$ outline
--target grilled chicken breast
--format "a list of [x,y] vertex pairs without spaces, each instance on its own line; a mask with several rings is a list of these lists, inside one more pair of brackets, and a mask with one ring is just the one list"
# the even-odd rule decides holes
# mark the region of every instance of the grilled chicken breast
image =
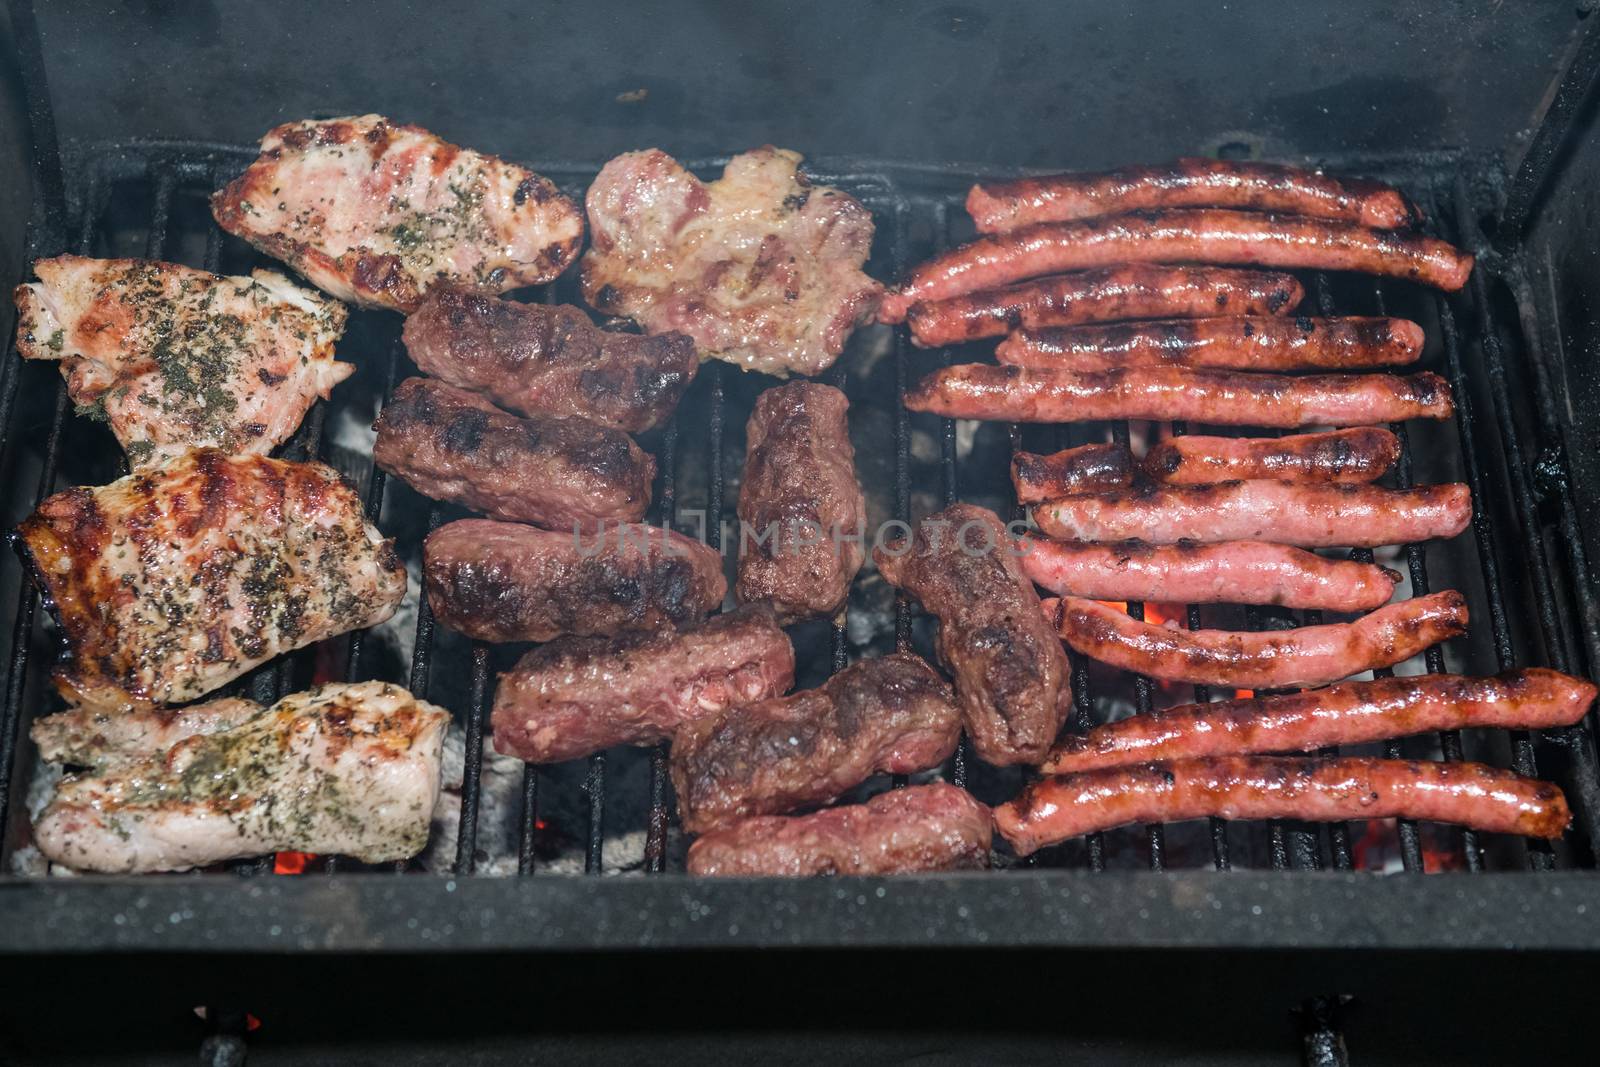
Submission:
[[101,767],[165,751],[186,738],[212,734],[237,726],[262,711],[262,706],[250,699],[226,697],[178,708],[155,708],[147,710],[109,710],[76,706],[35,720],[29,733],[44,760],[88,767]]
[[348,855],[369,863],[403,859],[418,854],[427,843],[430,818],[439,791],[442,745],[450,714],[387,682],[327,686],[288,697],[228,730],[188,737],[162,751],[115,763],[96,773],[66,776],[34,825],[35,843],[49,860],[80,871],[127,873],[181,870],[282,850]]
[[194,700],[278,654],[346,631],[377,624],[390,616],[406,592],[406,573],[390,542],[364,521],[361,499],[334,471],[320,464],[294,463],[201,448],[98,488],[78,487],[51,496],[17,530],[20,546],[60,630],[65,651],[54,680],[69,702],[98,708],[139,709]]
[[631,317],[650,333],[678,331],[693,337],[703,354],[772,374],[817,374],[836,361],[853,329],[872,318],[883,287],[862,272],[874,231],[871,215],[861,203],[836,188],[812,185],[799,172],[800,154],[768,146],[733,157],[719,180],[705,184],[659,149],[627,153],[607,163],[585,197],[593,243],[582,264],[584,298],[599,311]]
[[96,259],[67,255],[35,262],[38,282],[17,287],[17,348],[25,358],[58,360],[79,413],[107,421],[135,468],[162,461],[191,447],[216,447],[233,454],[266,453],[293,433],[312,403],[354,372],[354,365],[334,361],[334,344],[344,329],[347,312],[342,304],[294,285],[279,273],[259,270],[249,277],[224,277],[176,264],[134,259]]
[[212,197],[212,211],[219,226],[289,264],[328,293],[363,306],[414,311],[430,286],[441,281],[488,294],[550,281],[575,259],[583,236],[583,213],[549,179],[495,157],[457,147],[418,127],[393,123],[378,114],[318,121],[291,122],[271,130],[261,142],[261,155],[242,175]]

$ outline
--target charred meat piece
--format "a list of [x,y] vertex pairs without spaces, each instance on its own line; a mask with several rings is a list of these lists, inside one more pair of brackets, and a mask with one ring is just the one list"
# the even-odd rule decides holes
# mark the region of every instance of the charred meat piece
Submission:
[[649,506],[656,462],[624,433],[582,419],[539,416],[525,419],[505,413],[477,394],[431,379],[414,378],[403,381],[375,424],[374,462],[429,497],[465,505],[495,518],[530,522],[554,529],[594,531],[607,522],[630,522],[642,519]]
[[1369,483],[1384,475],[1399,457],[1400,443],[1394,432],[1378,427],[1361,427],[1344,430],[1270,438],[1232,438],[1192,435],[1170,439],[1154,445],[1144,456],[1144,472],[1151,478],[1172,485],[1200,485],[1242,480],[1265,479],[1309,483]]
[[684,830],[693,834],[726,827],[746,816],[780,814],[832,800],[877,773],[912,773],[936,766],[952,755],[960,735],[960,718],[949,687],[928,664],[910,653],[899,653],[850,665],[818,688],[725,711],[682,725],[673,742],[669,767]]
[[490,642],[546,641],[564,634],[605,635],[687,626],[699,622],[721,604],[727,589],[718,553],[698,542],[663,528],[634,524],[610,526],[593,535],[546,531],[519,524],[469,519],[448,523],[429,535],[424,544],[424,582],[429,604],[439,621],[473,638]]
[[1238,756],[1168,762],[1142,763],[1043,779],[1028,786],[1018,798],[995,809],[995,825],[1020,856],[1074,837],[1134,823],[1165,823],[1212,816],[1230,819],[1281,819],[1331,821],[1401,818],[1451,823],[1485,831],[1549,838],[1560,837],[1571,818],[1563,792],[1555,785],[1476,763],[1442,763],[1346,757],[1341,758]]
[[364,520],[363,501],[330,467],[198,449],[98,488],[79,487],[55,494],[18,527],[18,537],[31,571],[60,628],[64,651],[54,681],[69,702],[92,707],[144,709],[194,700],[279,654],[347,631],[372,626],[391,616],[406,592],[406,573],[390,542]]
[[1431,237],[1373,229],[1356,224],[1297,216],[1204,208],[1145,211],[1078,221],[1038,224],[979,239],[951,250],[914,269],[899,288],[886,294],[881,304],[885,321],[896,321],[914,304],[1007,285],[1033,277],[1133,262],[1190,263],[1294,269],[1354,271],[1413,281],[1447,291],[1461,290],[1472,270],[1475,257]]
[[885,579],[908,592],[941,621],[936,646],[941,661],[952,675],[966,728],[978,757],[993,765],[1036,764],[1045,756],[1071,709],[1070,668],[1059,639],[1044,615],[1032,583],[1023,575],[1008,530],[991,511],[959,503],[921,522],[912,541],[875,549],[874,560]]
[[1304,298],[1304,288],[1292,275],[1229,268],[1140,264],[1129,264],[1071,273],[911,305],[905,317],[915,343],[922,347],[936,347],[1003,335],[1018,328],[1030,330],[1132,319],[1207,317],[1221,315],[1260,316],[1289,314]]
[[1115,444],[1087,444],[1048,455],[1041,455],[1022,451],[1014,452],[1011,464],[1012,480],[1019,503],[1033,503],[1081,492],[1106,491],[1128,487],[1133,482],[1137,462],[1127,447]]
[[1141,541],[1106,542],[1059,542],[1031,536],[1021,543],[1020,568],[1030,580],[1058,594],[1105,601],[1253,604],[1345,612],[1370,611],[1390,601],[1401,574],[1373,564],[1327,559],[1299,548],[1261,542],[1233,541],[1211,544],[1152,545]]
[[1131,166],[1099,173],[1068,173],[977,184],[969,192],[965,205],[981,233],[1000,232],[1035,223],[1066,221],[1141,210],[1187,207],[1223,207],[1269,211],[1350,222],[1381,229],[1408,227],[1420,219],[1401,192],[1371,180],[1333,177],[1314,170],[1268,163],[1184,157],[1171,163]]
[[242,175],[212,196],[211,207],[218,226],[288,264],[330,294],[362,306],[412,311],[433,284],[450,284],[490,294],[551,281],[577,256],[584,232],[581,209],[546,178],[514,164],[450,144],[422,128],[394,123],[378,114],[287,123],[270,131],[261,142],[261,154]]
[[894,790],[859,804],[836,807],[801,816],[757,816],[699,837],[690,847],[687,859],[688,874],[703,876],[759,876],[800,877],[820,875],[859,876],[987,868],[992,834],[990,811],[957,786],[937,783]]
[[581,309],[558,305],[525,304],[451,287],[435,286],[406,321],[403,336],[407,351],[420,370],[455,386],[485,395],[501,407],[526,415],[576,416],[628,432],[642,432],[667,421],[694,377],[699,363],[693,340],[679,332],[650,336],[601,330]]
[[147,710],[109,710],[84,707],[69,708],[34,721],[29,734],[44,760],[86,767],[99,767],[164,752],[186,738],[212,734],[230,729],[260,713],[262,706],[248,699],[226,697],[178,708],[155,708]]
[[874,222],[864,205],[838,189],[812,185],[799,171],[799,154],[767,146],[732,157],[719,180],[705,184],[659,149],[626,153],[608,162],[588,190],[586,202],[593,242],[580,267],[585,300],[601,312],[630,317],[652,335],[676,330],[693,338],[703,354],[774,375],[821,373],[839,357],[851,332],[871,318],[883,287],[861,271],[870,251]]
[[1303,547],[1375,547],[1455,537],[1471,522],[1473,507],[1469,486],[1462,483],[1398,490],[1374,485],[1300,484],[1285,481],[1261,480],[1225,482],[1213,485],[1140,487],[1129,490],[1071,496],[1041,504],[1034,513],[1042,532],[1062,540],[1124,540],[1134,538],[1161,544],[1255,540]]
[[848,400],[838,388],[806,382],[795,382],[761,393],[747,425],[747,455],[737,508],[742,530],[735,597],[741,602],[771,602],[782,622],[836,614],[846,602],[852,580],[864,561],[865,501],[856,476],[848,425]]
[[1148,761],[1295,751],[1313,751],[1326,746],[1363,743],[1441,730],[1484,727],[1536,729],[1571,725],[1581,720],[1596,700],[1594,683],[1551,670],[1535,668],[1486,677],[1424,675],[1342,683],[1307,692],[1186,705],[1158,710],[1097,726],[1084,735],[1066,738],[1051,753],[1043,769],[1049,773],[1067,773]]
[[1371,669],[1393,666],[1442,641],[1466,633],[1469,609],[1460,593],[1452,590],[1390,604],[1352,622],[1264,632],[1186,631],[1139,621],[1099,601],[1077,598],[1044,601],[1045,617],[1055,617],[1060,635],[1077,652],[1120,669],[1168,681],[1256,689],[1272,689],[1324,685]]
[[1234,318],[1201,318],[1025,330],[1013,334],[998,346],[996,356],[1004,364],[1094,372],[1141,366],[1176,366],[1254,371],[1343,370],[1410,364],[1419,359],[1425,340],[1422,328],[1409,320],[1390,318],[1331,318],[1250,316]]
[[223,277],[171,263],[131,259],[93,259],[67,255],[35,262],[39,282],[19,286],[14,293],[19,315],[16,347],[25,359],[57,359],[78,413],[107,422],[135,468],[163,461],[192,447],[216,447],[229,454],[266,453],[294,433],[310,405],[354,372],[354,365],[334,361],[334,344],[344,329],[347,312],[342,304],[293,285],[279,273],[258,270],[250,277]]
[[1421,418],[1448,419],[1454,410],[1450,386],[1441,376],[1428,372],[1405,376],[1386,374],[1340,374],[1292,376],[1178,367],[1132,368],[1096,373],[964,363],[933,372],[905,394],[909,410],[935,413],[945,417],[1018,422],[1062,422],[1139,419],[1285,428],[1319,425],[1348,426]]
[[526,654],[511,671],[501,675],[491,718],[497,750],[530,762],[545,763],[573,759],[620,744],[646,745],[670,738],[685,723],[737,706],[783,695],[793,685],[795,664],[793,647],[768,608],[751,605],[682,631],[602,637],[561,637]]
[[230,729],[190,736],[166,749],[109,765],[97,773],[67,776],[33,826],[36,844],[49,860],[76,870],[113,873],[176,871],[282,850],[347,855],[369,863],[407,859],[424,849],[440,784],[441,753],[450,713],[385,682],[327,686],[291,696]]

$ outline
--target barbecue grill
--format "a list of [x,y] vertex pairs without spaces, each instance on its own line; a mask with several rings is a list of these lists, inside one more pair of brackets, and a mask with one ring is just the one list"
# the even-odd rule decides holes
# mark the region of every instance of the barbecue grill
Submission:
[[[1560,783],[1575,807],[1574,829],[1555,845],[1430,826],[1223,822],[1118,830],[978,874],[782,882],[688,880],[665,772],[665,748],[608,751],[579,765],[520,768],[516,788],[489,790],[484,721],[505,652],[436,629],[425,599],[404,628],[340,638],[257,669],[240,690],[263,702],[318,681],[388,677],[453,710],[460,728],[462,772],[454,852],[379,870],[337,857],[264,857],[193,875],[63,878],[29,865],[26,809],[38,769],[26,726],[54,707],[47,682],[53,636],[37,597],[10,558],[0,573],[0,646],[8,670],[0,732],[0,961],[17,996],[0,1007],[0,1058],[164,1063],[201,1045],[204,1062],[441,1062],[470,1046],[489,1063],[546,1055],[883,1059],[914,1048],[1019,1061],[1079,1049],[1122,1063],[1187,1051],[1199,1062],[1305,1057],[1309,1061],[1530,1056],[1566,1048],[1558,1007],[1581,1010],[1581,973],[1600,950],[1600,780],[1591,719],[1567,731],[1454,733],[1381,745],[1386,755],[1481,760]],[[1392,484],[1466,481],[1476,504],[1471,531],[1450,542],[1378,553],[1406,575],[1409,596],[1454,587],[1469,596],[1471,637],[1427,652],[1423,670],[1483,673],[1540,664],[1592,678],[1600,668],[1600,590],[1588,560],[1599,548],[1600,257],[1591,240],[1600,203],[1600,34],[1586,4],[1439,14],[1426,4],[1354,4],[1317,16],[1253,4],[1210,27],[1187,6],[896,6],[875,12],[821,2],[797,11],[696,7],[652,30],[604,4],[555,15],[535,32],[514,5],[489,5],[436,32],[407,17],[276,4],[270,33],[251,5],[130,3],[114,9],[10,2],[11,129],[0,123],[0,239],[7,286],[47,254],[143,255],[236,274],[269,262],[212,225],[204,198],[255,158],[254,138],[284,119],[378,110],[532,166],[576,197],[612,153],[658,143],[713,177],[728,153],[768,139],[809,153],[808,172],[859,197],[878,222],[870,273],[886,279],[972,233],[960,203],[973,178],[1202,153],[1299,159],[1396,183],[1423,209],[1426,230],[1480,254],[1468,289],[1448,297],[1399,282],[1303,273],[1318,314],[1401,314],[1426,327],[1425,368],[1446,376],[1458,401],[1453,422],[1395,427],[1406,446]],[[986,353],[914,350],[901,329],[862,330],[827,379],[846,390],[871,523],[914,520],[960,498],[1010,513],[1010,453],[1187,431],[1183,425],[966,426],[905,411],[903,392],[926,371]],[[393,313],[356,312],[338,351],[360,371],[311,414],[283,454],[335,462],[361,487],[368,512],[414,561],[422,535],[458,514],[373,470],[359,433],[409,368]],[[765,379],[708,363],[670,426],[644,441],[660,460],[654,519],[721,545],[737,492],[745,418]],[[9,526],[55,489],[117,478],[122,458],[105,428],[74,416],[57,369],[7,354],[0,397],[0,474]],[[928,645],[926,622],[888,585],[863,573],[844,619],[794,629],[803,686],[858,658]],[[1075,727],[1154,706],[1229,695],[1120,676],[1074,656]],[[1320,113],[1316,72],[1279,70],[1289,38],[1360,68]],[[1016,793],[1023,774],[981,766],[962,745],[945,774],[991,803]],[[996,75],[971,104],[944,82],[891,116],[940,59]],[[1178,608],[1184,625],[1304,626],[1314,613]],[[1183,85],[1211,77],[1208,47],[1238,67],[1212,84],[1214,114],[1182,111]],[[407,84],[432,48],[473,68],[440,69],[435,86]],[[582,304],[572,275],[521,298]],[[1157,102],[1146,129],[1128,128],[1126,92]],[[795,17],[849,35],[838,55],[811,25],[784,40]],[[515,83],[511,45],[551,63]],[[1492,981],[1499,1014],[1464,1010]],[[1168,71],[1134,61],[1146,39]],[[743,999],[758,987],[772,1003],[744,1014]]]

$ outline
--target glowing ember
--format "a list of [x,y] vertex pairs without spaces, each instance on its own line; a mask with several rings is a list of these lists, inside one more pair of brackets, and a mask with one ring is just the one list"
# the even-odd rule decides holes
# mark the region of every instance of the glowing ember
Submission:
[[317,859],[317,855],[303,852],[283,851],[275,854],[273,873],[283,875],[297,875],[303,873],[312,862]]

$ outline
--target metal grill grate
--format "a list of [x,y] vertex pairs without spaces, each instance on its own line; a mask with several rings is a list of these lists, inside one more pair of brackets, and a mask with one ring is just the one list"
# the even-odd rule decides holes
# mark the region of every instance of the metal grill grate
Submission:
[[[1597,614],[1573,504],[1564,491],[1537,496],[1531,459],[1560,444],[1553,397],[1513,309],[1514,265],[1489,258],[1466,293],[1448,297],[1395,284],[1313,274],[1306,281],[1320,313],[1400,314],[1422,321],[1431,339],[1426,363],[1449,378],[1458,402],[1454,426],[1395,427],[1404,445],[1393,484],[1465,479],[1477,504],[1472,537],[1434,546],[1402,546],[1413,596],[1440,585],[1440,572],[1472,600],[1475,639],[1448,668],[1482,674],[1533,662],[1586,674],[1595,667],[1596,635],[1573,622]],[[868,331],[826,379],[851,394],[852,411],[875,411],[883,439],[857,447],[892,456],[892,473],[866,488],[883,515],[905,523],[961,498],[1012,509],[1004,463],[1017,449],[1045,450],[1093,440],[1184,434],[1185,425],[980,426],[970,438],[953,422],[906,412],[906,386],[936,366],[989,356],[982,349],[918,352],[898,330],[890,340]],[[227,146],[147,143],[88,152],[74,169],[75,251],[175,259],[229,272],[264,261],[212,226],[199,198],[241,168],[254,152]],[[1396,838],[1404,870],[1422,871],[1428,854],[1423,828],[1405,821],[1396,828],[1229,823],[1214,819],[1208,827],[1117,831],[1046,850],[1025,865],[1104,868],[1140,863],[1156,870],[1185,866],[1352,869],[1375,833]],[[67,395],[53,366],[24,367],[12,357],[0,398],[0,444],[17,490],[7,502],[12,522],[70,477],[107,480],[121,472],[106,431],[67,415]],[[1591,865],[1600,786],[1586,725],[1548,738],[1513,732],[1439,735],[1434,756],[1486,758],[1526,774],[1553,773],[1573,799],[1579,822],[1569,846],[1482,840],[1471,832],[1456,835],[1453,863],[1468,869]],[[705,507],[707,541],[722,548],[720,523],[741,457],[728,455],[756,389],[722,363],[707,364],[680,416],[658,438],[657,522],[676,527],[686,507]],[[966,236],[959,200],[968,178],[960,170],[848,163],[816,167],[817,177],[858,195],[879,220],[875,272],[890,275]],[[464,774],[454,872],[474,874],[482,815],[485,730],[496,651],[482,644],[447,652],[424,597],[419,607],[408,681],[420,697],[444,677],[463,695],[452,703],[464,733]],[[0,860],[8,858],[25,829],[14,808],[26,784],[26,722],[43,711],[44,634],[36,597],[8,562],[4,595],[17,605],[0,738],[0,824],[11,826]],[[673,816],[665,769],[666,747],[650,749],[643,810],[607,810],[607,754],[591,756],[581,781],[583,826],[562,827],[580,842],[586,874],[606,870],[607,823],[644,829],[643,873],[668,870]],[[842,617],[814,642],[813,680],[844,667],[852,655],[926,646],[926,633],[902,593],[865,621],[856,645]],[[335,395],[334,405],[357,402],[346,390],[365,379],[376,407],[410,369],[390,314],[355,313],[339,355],[369,369]],[[1190,697],[1146,678],[1120,678],[1073,656],[1074,728],[1085,729],[1118,701],[1137,712]],[[1399,174],[1444,237],[1483,246],[1467,184],[1452,166]],[[537,873],[542,806],[554,797],[540,767],[523,770],[515,870],[524,877]],[[255,671],[238,685],[257,700],[270,701],[304,683],[314,650],[305,650]],[[964,741],[946,773],[992,802],[1014,793],[1023,777],[975,765]],[[320,403],[283,452],[292,459],[322,455],[331,412]],[[336,642],[344,649],[341,676],[352,680],[370,675],[368,636],[358,632]],[[367,517],[382,520],[390,481],[375,468],[364,474]],[[594,168],[554,163],[538,168],[579,194]],[[856,373],[863,351],[876,344],[889,369],[875,377]],[[1249,612],[1249,624],[1315,623],[1320,617]],[[546,301],[578,303],[570,277],[541,292]],[[424,504],[428,531],[452,517],[450,508]],[[1447,670],[1446,652],[1436,647],[1423,660],[1430,673]],[[1181,616],[1192,629],[1214,613],[1186,604]],[[253,874],[272,870],[269,857],[234,865]],[[30,493],[20,486],[25,472],[37,472]],[[352,866],[330,856],[325,871]],[[1223,696],[1199,686],[1193,699]],[[1550,552],[1547,535],[1567,547]]]

